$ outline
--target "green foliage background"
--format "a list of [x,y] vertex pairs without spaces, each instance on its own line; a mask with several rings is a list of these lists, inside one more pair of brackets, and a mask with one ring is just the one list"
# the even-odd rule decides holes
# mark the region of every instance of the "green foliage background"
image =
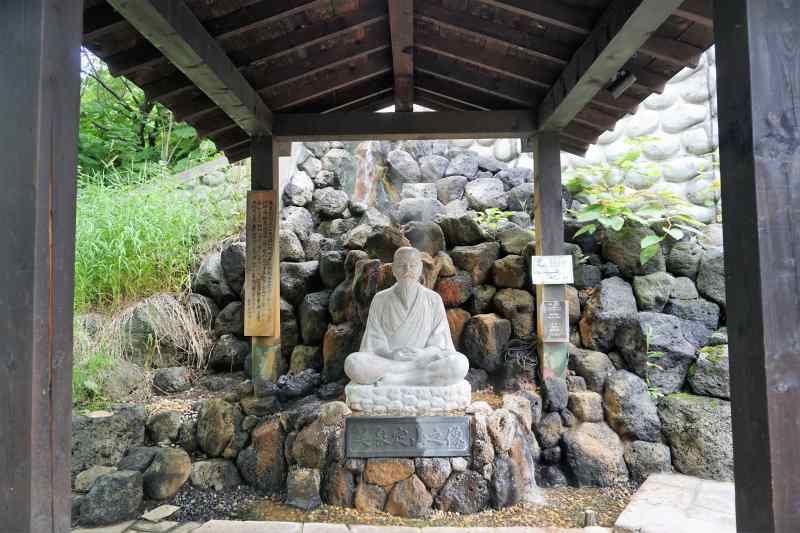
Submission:
[[144,171],[150,172],[161,166],[172,172],[180,171],[213,157],[218,153],[212,141],[198,139],[195,129],[184,123],[176,123],[171,112],[163,106],[147,98],[143,91],[123,77],[113,77],[101,60],[83,50],[79,142],[79,185],[88,177],[113,169],[130,173],[138,179]]

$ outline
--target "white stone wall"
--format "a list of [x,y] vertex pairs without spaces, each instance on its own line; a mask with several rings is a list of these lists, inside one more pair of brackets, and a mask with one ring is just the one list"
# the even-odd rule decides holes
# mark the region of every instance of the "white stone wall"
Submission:
[[649,136],[658,139],[643,145],[641,163],[655,163],[661,174],[655,177],[633,172],[615,176],[616,181],[636,190],[651,189],[672,191],[691,202],[693,215],[703,222],[713,222],[718,208],[718,192],[709,191],[710,184],[719,177],[716,151],[718,142],[715,53],[712,47],[702,57],[697,69],[684,69],[668,82],[663,94],[653,94],[644,101],[635,114],[626,116],[618,122],[614,130],[601,135],[597,144],[590,147],[584,159],[565,153],[561,160],[567,176],[569,169],[588,163],[596,165],[610,163],[631,151],[632,146],[626,141],[634,137]]

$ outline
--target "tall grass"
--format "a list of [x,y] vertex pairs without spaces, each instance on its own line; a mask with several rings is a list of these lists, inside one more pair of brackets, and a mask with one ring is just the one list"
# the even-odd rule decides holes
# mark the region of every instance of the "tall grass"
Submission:
[[75,306],[79,311],[95,308],[116,309],[129,300],[140,299],[161,291],[178,291],[184,287],[200,253],[214,240],[236,231],[244,222],[243,195],[238,189],[223,197],[221,187],[213,189],[206,196],[182,189],[182,184],[167,176],[144,172],[131,176],[112,171],[91,176],[81,175],[77,204],[75,283]]

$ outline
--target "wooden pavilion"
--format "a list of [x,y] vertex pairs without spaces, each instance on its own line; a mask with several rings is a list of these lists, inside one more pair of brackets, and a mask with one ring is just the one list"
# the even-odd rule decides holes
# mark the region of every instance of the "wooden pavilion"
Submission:
[[[285,142],[300,140],[477,138],[520,137],[534,154],[537,255],[562,254],[563,235],[559,151],[580,153],[682,68],[695,65],[702,52],[717,43],[720,130],[738,528],[745,533],[797,532],[800,515],[800,197],[795,191],[800,169],[800,0],[259,0],[3,0],[0,4],[0,142],[5,148],[0,212],[5,220],[0,235],[0,530],[12,532],[66,532],[70,524],[70,434],[74,235],[80,45],[84,45],[108,63],[112,73],[125,76],[211,140],[233,161],[252,156],[253,201],[277,187],[277,161]],[[275,376],[277,268],[256,264],[269,278],[254,286],[264,291],[265,321],[253,330],[257,372],[266,377]],[[265,214],[268,228],[248,236],[248,247],[276,251],[277,209]],[[410,113],[414,102],[437,112]],[[371,113],[394,102],[396,113]]]

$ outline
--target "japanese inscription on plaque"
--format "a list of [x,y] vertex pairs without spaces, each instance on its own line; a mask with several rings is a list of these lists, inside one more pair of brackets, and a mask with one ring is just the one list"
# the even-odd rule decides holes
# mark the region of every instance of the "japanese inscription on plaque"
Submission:
[[383,457],[448,457],[469,456],[471,447],[469,417],[351,417],[346,420],[346,453],[348,458]]
[[532,256],[532,279],[533,285],[549,285],[570,284],[574,282],[572,256],[570,255],[562,256]]
[[540,307],[542,330],[542,341],[547,342],[569,342],[569,326],[568,305],[566,301],[561,300],[559,301],[543,301]]
[[274,191],[249,191],[247,199],[247,217],[246,224],[247,246],[245,278],[245,336],[268,337],[277,336],[279,330],[277,326],[278,320],[277,313],[279,297],[279,280],[275,278],[278,271],[278,246],[277,231],[278,221]]

